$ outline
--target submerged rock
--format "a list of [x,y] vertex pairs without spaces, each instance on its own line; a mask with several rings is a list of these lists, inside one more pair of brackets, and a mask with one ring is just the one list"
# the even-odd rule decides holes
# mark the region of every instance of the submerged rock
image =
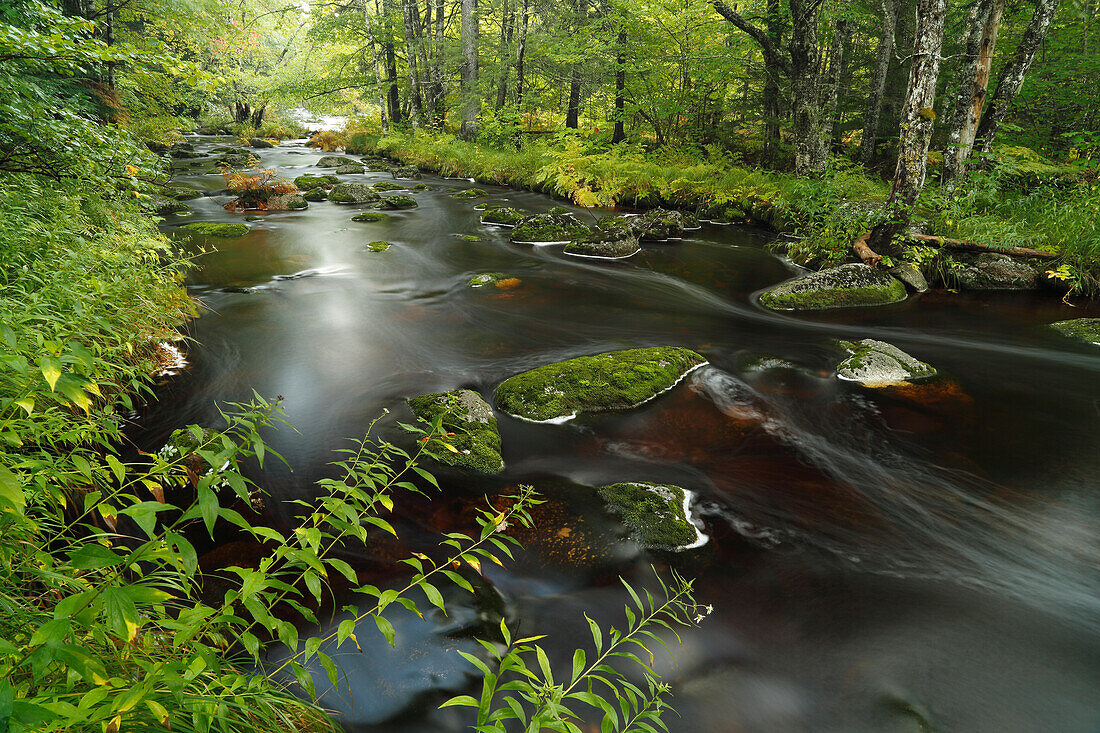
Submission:
[[410,196],[401,194],[397,194],[380,198],[377,205],[379,209],[390,210],[396,210],[417,208],[418,204],[416,200]]
[[442,425],[445,435],[434,437],[428,442],[428,447],[441,462],[487,474],[499,473],[505,467],[500,452],[500,437],[495,416],[489,404],[485,402],[479,394],[470,390],[461,389],[449,392],[427,394],[407,399],[408,403],[418,418],[431,424],[442,415]]
[[405,165],[403,166],[397,166],[390,168],[391,175],[395,178],[402,178],[417,179],[421,178],[421,171],[416,165]]
[[519,285],[521,281],[513,276],[498,272],[489,272],[487,273],[481,273],[472,277],[468,282],[468,286],[472,288],[478,288],[493,285],[500,289],[505,290],[510,289]]
[[322,168],[336,168],[345,165],[357,165],[360,163],[354,159],[342,156],[327,155],[320,158],[315,165]]
[[462,235],[458,235],[458,239],[465,242],[476,242],[481,241],[481,237],[476,235],[468,234],[464,234]]
[[404,190],[405,187],[399,184],[388,181],[381,181],[374,184],[373,185],[374,190],[382,192],[385,191]]
[[201,236],[209,236],[227,238],[244,236],[249,231],[249,227],[243,223],[209,222],[197,222],[184,225],[179,229],[191,234]]
[[327,189],[340,183],[340,180],[333,175],[315,175],[307,174],[299,176],[294,179],[294,183],[300,190],[304,191],[318,188]]
[[382,240],[377,240],[368,242],[367,249],[372,252],[383,252],[388,250],[392,246],[389,242]]
[[683,548],[696,542],[699,536],[696,528],[687,517],[685,506],[688,495],[683,488],[674,485],[642,483],[619,483],[598,488],[598,493],[612,511],[618,513],[639,544],[647,547],[666,550],[673,550]]
[[962,289],[979,291],[988,290],[1028,290],[1037,288],[1039,283],[1039,273],[1035,268],[1020,260],[1003,254],[989,253],[973,254],[963,253],[952,254],[952,259],[956,264],[952,271],[954,278]]
[[510,240],[514,243],[539,243],[568,242],[585,237],[589,234],[589,228],[578,221],[571,213],[545,213],[526,217],[512,230]]
[[501,383],[496,392],[496,400],[499,407],[510,414],[533,421],[560,421],[569,419],[580,413],[626,409],[642,404],[674,386],[685,374],[706,363],[704,357],[688,349],[676,347],[652,347],[610,352],[577,358],[540,367],[514,376]]
[[1093,344],[1100,345],[1100,318],[1080,318],[1052,323],[1049,327],[1066,337]]
[[376,192],[366,183],[341,183],[333,186],[328,195],[329,200],[339,203],[371,203],[379,201],[380,195]]
[[522,222],[526,215],[516,209],[508,207],[499,207],[485,210],[481,217],[481,223],[509,227],[514,227]]
[[489,195],[487,192],[478,188],[471,188],[465,190],[454,192],[451,196],[458,199],[468,199],[483,198]]
[[904,301],[907,296],[905,285],[887,273],[860,263],[852,263],[824,270],[781,283],[765,291],[760,297],[760,304],[774,310],[815,310],[844,307],[881,305]]
[[353,216],[351,220],[355,222],[381,222],[391,217],[387,214],[378,212],[363,212]]
[[344,175],[349,174],[363,174],[366,170],[364,166],[356,163],[351,164],[339,165],[335,170],[335,173]]
[[163,194],[168,197],[181,201],[192,200],[200,197],[204,194],[200,191],[183,185],[168,185],[163,188]]
[[586,236],[573,241],[566,245],[563,251],[570,255],[611,259],[617,259],[629,257],[640,250],[638,241],[632,233],[624,229],[593,230]]
[[850,355],[837,365],[837,377],[844,380],[857,382],[866,387],[881,387],[902,384],[909,381],[931,377],[938,373],[934,368],[890,344],[872,339],[866,339],[856,342],[840,342]]

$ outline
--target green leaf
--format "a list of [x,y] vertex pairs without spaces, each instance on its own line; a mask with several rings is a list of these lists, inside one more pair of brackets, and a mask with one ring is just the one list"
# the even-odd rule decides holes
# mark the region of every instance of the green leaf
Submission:
[[70,564],[75,568],[81,570],[97,569],[115,566],[123,562],[123,558],[111,550],[96,543],[90,541],[69,554]]
[[377,626],[391,646],[391,648],[395,648],[395,631],[390,621],[383,616],[379,615],[375,615],[374,618]]
[[462,706],[478,708],[479,704],[477,700],[471,696],[467,695],[460,695],[451,698],[440,705],[439,708],[442,708],[454,706]]
[[430,602],[441,610],[446,616],[446,610],[442,596],[438,590],[432,585],[424,581],[421,585],[423,591]]
[[120,588],[109,586],[103,592],[106,614],[107,625],[116,635],[127,641],[131,641],[136,637],[138,629],[137,614],[134,602]]
[[584,650],[580,648],[576,649],[573,657],[571,683],[577,680],[584,669],[586,660]]
[[62,371],[60,361],[53,357],[42,357],[39,362],[40,369],[46,382],[53,391],[57,382],[61,375]]
[[0,465],[0,499],[5,511],[12,511],[21,516],[24,512],[26,502],[24,491],[18,476],[3,465]]

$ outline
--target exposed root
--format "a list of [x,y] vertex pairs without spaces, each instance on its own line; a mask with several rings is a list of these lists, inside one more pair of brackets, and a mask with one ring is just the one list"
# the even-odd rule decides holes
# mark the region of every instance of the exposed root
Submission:
[[[910,231],[903,234],[905,238],[932,245],[937,247],[964,251],[997,253],[1016,257],[1042,259],[1055,259],[1059,256],[1055,253],[1022,247],[999,248],[976,242],[953,239],[932,235],[922,234]],[[855,240],[852,245],[852,249],[862,262],[872,267],[878,267],[883,257],[871,249],[868,243],[871,232],[866,232]]]
[[882,260],[882,256],[872,250],[868,243],[871,232],[869,231],[859,237],[853,242],[852,247],[853,251],[857,254],[863,263],[871,267],[877,267]]

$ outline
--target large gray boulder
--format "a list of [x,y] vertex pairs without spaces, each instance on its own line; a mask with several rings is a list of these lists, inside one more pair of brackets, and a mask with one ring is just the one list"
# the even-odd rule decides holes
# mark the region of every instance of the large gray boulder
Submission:
[[960,287],[966,290],[982,291],[989,290],[1027,290],[1036,289],[1039,284],[1039,273],[1035,268],[1019,259],[1002,254],[992,253],[968,254],[952,254],[953,260],[957,263],[953,273]]
[[852,263],[824,270],[781,283],[763,292],[760,297],[760,303],[766,307],[775,310],[817,310],[844,307],[883,305],[903,301],[907,296],[905,284],[889,274],[860,263]]
[[346,165],[358,165],[359,161],[353,159],[348,157],[331,155],[327,155],[321,157],[315,165],[322,168],[335,168]]
[[379,201],[381,196],[366,183],[341,183],[332,187],[328,194],[328,200],[339,203],[371,203]]
[[933,367],[916,359],[907,353],[888,343],[871,339],[865,339],[857,342],[840,342],[849,354],[837,367],[837,377],[847,381],[853,381],[868,387],[880,387],[896,385],[933,376],[937,373]]

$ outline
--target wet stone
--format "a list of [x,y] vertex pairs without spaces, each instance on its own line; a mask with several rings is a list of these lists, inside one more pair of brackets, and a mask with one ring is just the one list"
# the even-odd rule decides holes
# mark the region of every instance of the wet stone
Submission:
[[442,428],[446,434],[428,440],[428,447],[440,462],[486,474],[499,473],[505,467],[500,453],[500,437],[497,426],[497,421],[492,409],[479,394],[470,390],[462,389],[449,392],[421,395],[407,400],[413,411],[419,419],[432,423],[442,415]]
[[367,183],[341,183],[333,186],[328,195],[329,200],[339,203],[370,203],[377,202],[380,198],[379,194],[372,189]]
[[1100,345],[1100,318],[1080,318],[1052,323],[1049,327],[1064,336],[1090,344]]
[[904,301],[907,296],[905,285],[889,274],[860,263],[852,263],[824,270],[781,283],[763,292],[760,298],[761,305],[774,310],[816,310],[845,307],[882,305]]
[[934,368],[888,343],[871,339],[865,339],[857,342],[841,342],[842,346],[849,352],[849,356],[838,364],[836,372],[838,378],[848,381],[853,381],[868,387],[885,387],[934,376],[937,372]]
[[637,483],[619,483],[598,488],[598,493],[612,511],[620,515],[624,525],[628,527],[636,541],[646,547],[667,550],[681,549],[696,542],[699,534],[684,512],[687,495],[682,487],[665,484]]

